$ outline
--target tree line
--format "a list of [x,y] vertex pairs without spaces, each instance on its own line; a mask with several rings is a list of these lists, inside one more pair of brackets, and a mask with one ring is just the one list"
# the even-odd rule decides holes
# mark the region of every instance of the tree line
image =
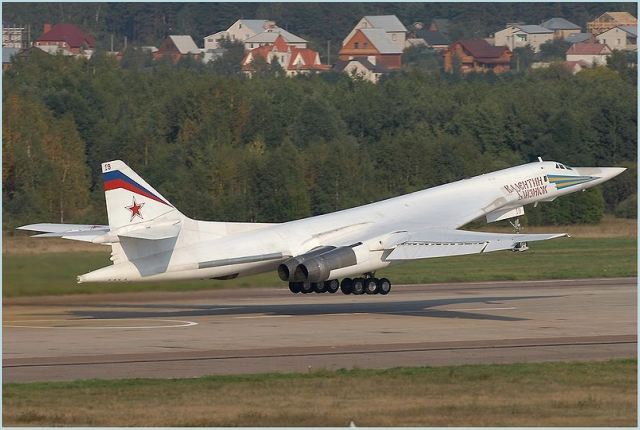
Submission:
[[332,72],[308,77],[287,78],[266,72],[250,80],[232,69],[228,58],[207,66],[190,63],[148,62],[133,55],[122,63],[99,53],[89,61],[35,52],[18,60],[3,76],[3,228],[36,221],[96,223],[106,222],[100,163],[114,159],[124,160],[186,215],[198,219],[275,222],[329,212],[536,160],[538,156],[576,166],[628,166],[631,170],[602,187],[526,210],[529,223],[597,222],[604,212],[635,216],[637,129],[637,86],[607,66],[583,71],[575,76],[558,66],[523,74],[456,76],[410,68],[394,74],[375,85]]

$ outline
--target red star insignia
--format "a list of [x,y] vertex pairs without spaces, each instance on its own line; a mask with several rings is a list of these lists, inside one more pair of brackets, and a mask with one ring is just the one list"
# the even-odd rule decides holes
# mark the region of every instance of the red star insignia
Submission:
[[143,217],[141,213],[141,209],[144,205],[146,203],[137,203],[135,199],[135,197],[133,197],[133,204],[130,206],[124,208],[128,209],[131,213],[131,216],[130,221],[132,221],[136,217],[143,219]]

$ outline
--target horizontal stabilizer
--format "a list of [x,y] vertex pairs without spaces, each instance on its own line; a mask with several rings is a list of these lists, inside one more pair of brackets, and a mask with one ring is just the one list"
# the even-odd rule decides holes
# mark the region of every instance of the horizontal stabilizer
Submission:
[[72,240],[90,242],[94,242],[95,239],[109,233],[109,226],[101,225],[88,225],[66,224],[59,224],[42,223],[38,224],[34,224],[18,227],[19,230],[23,230],[39,232],[42,233],[31,236],[33,237],[42,238],[48,238],[55,237]]
[[460,255],[465,255],[503,250],[516,250],[519,244],[529,242],[547,240],[562,237],[568,237],[566,233],[548,234],[508,234],[473,232],[458,230],[425,230],[420,232],[409,233],[409,238],[398,244],[388,256],[386,260],[410,260]]
[[63,233],[86,232],[100,232],[109,231],[109,226],[101,225],[88,225],[66,224],[40,223],[38,224],[32,224],[23,226],[16,228],[19,230],[23,230],[47,233]]

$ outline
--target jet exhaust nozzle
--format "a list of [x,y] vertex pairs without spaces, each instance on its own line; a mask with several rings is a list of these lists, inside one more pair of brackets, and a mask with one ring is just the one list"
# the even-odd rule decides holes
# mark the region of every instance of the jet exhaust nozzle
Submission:
[[295,273],[296,269],[300,264],[309,259],[335,249],[333,246],[321,246],[307,253],[289,259],[280,264],[277,270],[278,271],[278,275],[282,281],[303,281],[306,279],[295,279]]
[[310,258],[296,266],[293,276],[294,280],[317,282],[328,280],[332,270],[350,266],[357,264],[357,257],[355,252],[352,247],[340,247],[317,256]]

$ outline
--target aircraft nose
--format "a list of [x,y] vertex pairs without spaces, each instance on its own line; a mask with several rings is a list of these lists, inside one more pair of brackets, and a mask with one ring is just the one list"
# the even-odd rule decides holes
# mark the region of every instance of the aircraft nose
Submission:
[[582,176],[591,176],[600,178],[603,182],[608,180],[622,173],[628,169],[621,167],[581,167],[576,169],[578,174]]

